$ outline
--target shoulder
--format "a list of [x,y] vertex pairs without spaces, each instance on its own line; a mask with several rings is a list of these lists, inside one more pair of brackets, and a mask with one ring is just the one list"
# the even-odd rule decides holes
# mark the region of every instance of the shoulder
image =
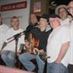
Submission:
[[9,28],[6,24],[3,24],[3,27],[10,29]]
[[13,30],[14,29],[10,28],[8,29],[6,34],[8,34],[13,32]]
[[63,32],[67,31],[65,32],[69,31],[69,27],[65,26],[61,26],[59,30],[59,31]]
[[68,27],[66,26],[62,26],[57,29],[59,30],[55,30],[57,31],[53,34],[55,34],[61,38],[62,36],[62,38],[65,37],[66,37],[70,35],[70,31]]

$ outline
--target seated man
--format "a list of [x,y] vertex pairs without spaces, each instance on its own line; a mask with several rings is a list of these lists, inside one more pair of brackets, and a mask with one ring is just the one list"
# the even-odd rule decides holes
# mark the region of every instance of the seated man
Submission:
[[[19,21],[20,22],[18,17],[14,16],[11,18],[11,28],[7,31],[6,36],[7,41],[6,39],[7,44],[3,49],[2,47],[1,56],[1,57],[6,64],[6,65],[10,67],[14,67],[15,66],[16,58],[15,60],[16,52],[19,53],[20,52],[19,48],[20,50],[20,45],[23,44],[24,44],[24,35],[17,36],[13,36],[21,32],[23,32],[23,30],[19,27],[20,25]],[[13,39],[13,40],[12,41],[12,39]]]

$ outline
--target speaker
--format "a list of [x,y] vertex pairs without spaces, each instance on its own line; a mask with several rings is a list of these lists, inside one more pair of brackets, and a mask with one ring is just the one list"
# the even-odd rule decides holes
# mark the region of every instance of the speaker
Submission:
[[34,72],[30,72],[23,70],[22,70],[15,68],[11,68],[4,66],[0,65],[0,73],[32,73]]

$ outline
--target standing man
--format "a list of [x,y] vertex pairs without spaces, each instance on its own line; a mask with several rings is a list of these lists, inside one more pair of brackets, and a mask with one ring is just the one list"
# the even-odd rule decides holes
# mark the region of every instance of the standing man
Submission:
[[69,48],[70,44],[70,40],[69,31],[68,27],[64,26],[61,26],[60,19],[57,15],[51,15],[49,19],[50,24],[53,29],[53,30],[50,35],[48,39],[47,48],[47,56],[51,58],[48,58],[47,60],[48,64],[47,69],[47,73],[67,73],[67,68],[69,61],[70,56],[69,58],[70,55],[70,49]]
[[73,73],[73,1],[70,1],[68,5],[68,10],[69,12],[72,16],[72,20],[70,24],[70,28],[71,40],[71,47],[70,45],[71,49],[71,54],[70,59],[70,63],[68,67],[69,71],[69,73]]

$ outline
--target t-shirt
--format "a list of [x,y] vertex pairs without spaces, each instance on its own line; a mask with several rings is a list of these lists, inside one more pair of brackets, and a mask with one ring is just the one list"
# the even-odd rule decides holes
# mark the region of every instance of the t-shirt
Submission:
[[[48,63],[54,62],[57,58],[59,54],[61,48],[63,44],[70,41],[70,35],[69,28],[65,26],[60,26],[54,29],[53,30],[50,35],[48,39],[47,50],[47,56],[50,56],[50,58],[48,58],[48,61],[47,59]],[[61,61],[61,63],[65,65],[66,67],[68,65],[70,58],[70,50],[69,47],[64,57]]]
[[31,33],[33,33],[39,40],[39,44],[38,48],[40,49],[44,49],[42,50],[46,51],[47,40],[49,36],[50,32],[51,34],[52,29],[47,30],[43,31],[41,31],[38,27],[34,27],[31,31]]
[[[6,40],[6,42],[11,40],[12,39],[11,37],[15,38],[13,37],[13,36],[21,32],[23,32],[23,30],[21,29],[15,30],[12,28],[10,28],[7,32],[6,36],[7,37],[5,38],[10,40]],[[8,43],[7,44],[5,48],[4,47],[3,51],[6,50],[15,52],[16,43],[15,39],[14,40]],[[24,40],[24,35],[21,35],[18,39],[18,46],[17,44],[18,50],[16,51],[19,51],[20,47],[20,45],[25,43]],[[11,39],[9,39],[10,37]]]
[[27,27],[25,31],[25,39],[27,39],[31,30],[38,24],[36,23],[33,25],[31,22]]
[[61,25],[64,25],[69,27],[70,25],[71,19],[69,18],[65,18],[67,19],[61,20]]

